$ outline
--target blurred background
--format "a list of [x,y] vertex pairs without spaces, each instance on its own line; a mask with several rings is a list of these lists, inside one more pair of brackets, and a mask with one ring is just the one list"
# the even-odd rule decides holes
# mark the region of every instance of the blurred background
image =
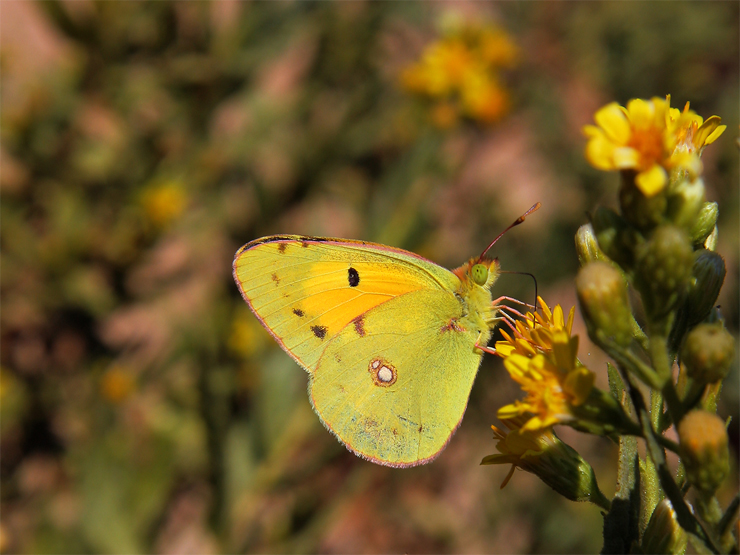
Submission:
[[[575,305],[573,281],[578,265],[572,237],[598,204],[614,206],[619,177],[587,166],[581,127],[607,102],[671,94],[673,106],[721,116],[728,129],[703,155],[708,198],[720,204],[718,251],[726,258],[728,273],[720,301],[730,331],[738,332],[738,312],[738,4],[725,2],[472,2],[20,2],[0,1],[0,58],[2,105],[0,163],[2,338],[0,388],[1,549],[5,552],[72,553],[367,552],[588,553],[600,550],[602,518],[596,507],[563,500],[533,476],[519,471],[503,491],[499,487],[509,468],[478,466],[481,458],[496,451],[490,428],[498,408],[520,395],[497,359],[484,358],[464,421],[447,449],[432,464],[403,471],[377,466],[351,455],[321,426],[306,397],[307,375],[270,339],[244,304],[230,275],[236,248],[259,236],[280,232],[374,240],[412,250],[450,268],[479,253],[493,237],[537,200],[544,207],[494,247],[503,269],[533,272],[549,304]],[[614,494],[616,448],[606,440],[563,429],[558,433],[593,464],[605,495]],[[533,300],[531,279],[510,275],[501,277],[493,293]],[[588,342],[579,316],[580,356],[606,386],[605,359]],[[720,415],[738,415],[737,367],[723,391]],[[725,504],[738,486],[728,479]],[[730,434],[737,455],[736,418]]]

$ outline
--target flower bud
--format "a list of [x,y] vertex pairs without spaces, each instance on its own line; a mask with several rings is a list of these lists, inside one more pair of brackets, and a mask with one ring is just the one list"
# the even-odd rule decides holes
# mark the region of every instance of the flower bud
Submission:
[[691,240],[694,245],[703,245],[706,240],[715,228],[719,211],[717,202],[704,202],[690,229],[690,236]]
[[652,554],[683,554],[687,546],[687,535],[685,531],[678,523],[676,514],[669,500],[664,498],[655,508],[644,533],[641,548],[641,553]]
[[729,471],[729,459],[728,438],[724,422],[715,414],[702,410],[692,410],[680,422],[678,426],[679,444],[679,453],[684,464],[688,481],[700,491],[707,494],[711,494],[715,492],[724,480]]
[[682,230],[674,226],[666,225],[656,228],[650,240],[639,246],[637,254],[637,284],[640,290],[646,310],[650,316],[654,317],[666,314],[672,310],[685,291],[690,279],[693,262],[693,252],[687,234]]
[[580,227],[576,233],[575,242],[577,252],[580,264],[583,266],[589,262],[598,261],[610,261],[601,249],[591,224],[585,224]]
[[620,216],[613,211],[603,207],[599,207],[593,216],[592,221],[593,229],[601,251],[609,258],[613,260],[623,267],[628,268],[632,267],[633,253],[632,246],[629,241],[630,233],[629,224]]
[[598,337],[598,342],[609,339],[622,346],[628,346],[632,340],[632,315],[628,295],[626,282],[621,272],[608,263],[598,261],[589,263],[580,270],[576,279],[576,287],[581,309],[589,327],[589,333],[595,333]]
[[684,228],[688,230],[692,230],[702,207],[705,202],[705,189],[703,181],[700,177],[692,181],[685,180],[677,184],[668,197],[668,217],[673,224]]
[[651,230],[663,220],[667,207],[667,198],[664,191],[647,198],[634,183],[635,173],[630,171],[622,171],[622,185],[619,192],[619,198],[622,216],[630,223],[642,231]]
[[[493,426],[494,434],[498,441],[497,448],[501,453],[487,456],[481,461],[481,465],[502,464],[511,464],[535,475],[561,495],[572,501],[590,501],[604,508],[609,507],[609,502],[599,489],[593,469],[574,449],[561,441],[551,428],[537,431],[522,430],[523,418],[505,419],[504,423],[511,431],[507,433]],[[510,474],[501,486],[504,487],[508,481]]]
[[728,373],[734,358],[735,350],[734,337],[719,323],[713,324],[700,324],[689,333],[681,350],[681,359],[687,370],[688,376],[702,384],[711,384],[723,379]]
[[725,278],[726,272],[724,260],[720,255],[714,252],[703,249],[694,253],[695,259],[692,270],[692,275],[689,283],[684,310],[688,316],[689,326],[702,321],[709,315],[714,306]]

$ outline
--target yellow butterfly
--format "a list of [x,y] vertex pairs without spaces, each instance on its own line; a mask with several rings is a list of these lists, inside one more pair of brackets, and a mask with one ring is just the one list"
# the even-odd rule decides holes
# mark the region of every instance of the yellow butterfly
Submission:
[[[278,344],[309,373],[309,393],[312,405],[324,425],[353,453],[373,462],[394,467],[408,467],[430,462],[442,451],[461,422],[481,359],[498,319],[490,289],[500,273],[498,262],[484,256],[495,241],[480,255],[451,271],[410,252],[379,244],[343,239],[287,235],[263,237],[245,245],[236,253],[232,273],[244,299]],[[516,225],[540,205],[536,205],[509,227]]]

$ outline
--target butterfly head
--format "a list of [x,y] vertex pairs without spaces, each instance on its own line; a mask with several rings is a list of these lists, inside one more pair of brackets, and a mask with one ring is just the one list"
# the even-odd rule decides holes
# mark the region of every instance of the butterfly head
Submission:
[[499,270],[499,264],[497,259],[478,258],[473,258],[453,272],[460,278],[462,282],[472,285],[474,284],[481,287],[488,288],[491,286],[498,276]]

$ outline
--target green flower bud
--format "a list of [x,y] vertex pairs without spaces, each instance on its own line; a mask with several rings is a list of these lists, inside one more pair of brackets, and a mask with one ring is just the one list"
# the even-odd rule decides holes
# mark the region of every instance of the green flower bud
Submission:
[[701,209],[705,203],[705,189],[703,181],[700,177],[692,181],[685,180],[677,184],[668,197],[668,217],[673,224],[684,228],[691,231],[696,222]]
[[678,426],[679,446],[679,453],[684,464],[688,481],[700,491],[705,494],[711,494],[715,492],[724,480],[729,472],[729,458],[728,439],[724,422],[716,415],[703,410],[695,410],[688,413],[681,421]]
[[589,328],[589,335],[595,334],[594,339],[597,343],[602,343],[606,340],[611,340],[622,346],[628,346],[632,340],[632,315],[628,295],[626,282],[621,272],[608,263],[598,261],[589,263],[580,270],[576,279],[576,287],[580,306]]
[[664,498],[656,507],[644,532],[640,552],[648,554],[684,554],[687,546],[687,535],[685,531],[678,523],[676,514],[669,500]]
[[692,273],[687,292],[686,301],[684,308],[690,325],[703,321],[709,314],[715,304],[726,275],[726,269],[724,259],[717,253],[702,249],[694,253],[695,260],[692,269]]
[[609,261],[609,259],[600,248],[593,228],[591,224],[585,224],[580,227],[577,232],[575,238],[575,244],[581,266],[585,266],[588,262],[599,261]]
[[622,171],[622,185],[619,192],[619,198],[622,216],[630,223],[642,231],[648,231],[663,221],[667,208],[667,199],[665,190],[651,197],[646,197],[634,183],[635,173],[630,171]]
[[703,245],[706,240],[715,228],[719,212],[717,202],[704,202],[699,211],[691,227],[689,232],[691,240],[694,245]]
[[639,246],[637,254],[637,283],[647,312],[653,318],[667,314],[674,308],[683,295],[690,280],[693,263],[693,251],[686,232],[674,226],[667,225],[656,228],[650,240]]
[[689,333],[681,350],[681,359],[687,370],[688,376],[702,384],[714,383],[724,378],[729,372],[735,353],[735,346],[734,337],[719,323],[714,324],[700,324]]
[[620,216],[613,211],[603,207],[599,207],[593,216],[592,221],[593,230],[601,250],[607,257],[611,259],[624,268],[631,268],[633,260],[633,241],[631,241],[633,234],[630,229],[629,224]]

